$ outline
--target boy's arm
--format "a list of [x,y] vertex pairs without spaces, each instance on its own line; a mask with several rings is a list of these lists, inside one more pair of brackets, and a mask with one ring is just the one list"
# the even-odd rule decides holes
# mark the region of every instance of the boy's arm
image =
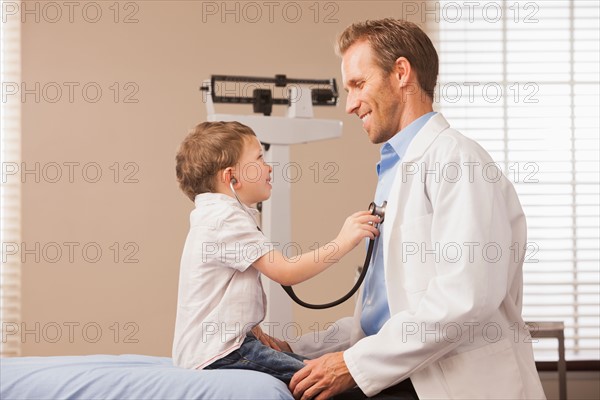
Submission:
[[373,225],[379,222],[379,217],[373,215],[368,211],[360,211],[347,218],[339,234],[335,239],[316,250],[291,258],[284,257],[280,251],[273,250],[264,255],[254,262],[253,266],[269,278],[283,285],[288,286],[294,285],[304,281],[318,274],[337,262],[366,237],[373,239],[379,232]]

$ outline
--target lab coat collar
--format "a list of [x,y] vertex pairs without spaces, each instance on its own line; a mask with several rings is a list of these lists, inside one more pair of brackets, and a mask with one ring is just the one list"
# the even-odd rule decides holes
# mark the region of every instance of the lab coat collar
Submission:
[[403,158],[402,162],[410,162],[420,158],[425,152],[441,132],[449,128],[449,124],[442,114],[438,113],[429,119],[425,125],[421,129],[411,142]]
[[[422,158],[425,153],[439,135],[442,132],[450,127],[446,119],[439,113],[431,117],[414,138],[411,142],[404,157],[401,162],[400,171],[405,168],[405,164]],[[401,192],[399,187],[402,183],[402,172],[399,172],[396,176],[391,189],[386,210],[386,218],[385,222],[386,226],[390,226],[399,227],[404,221],[397,221],[398,215],[398,204],[403,201],[399,197]],[[389,250],[391,243],[391,234],[387,234],[383,236],[383,248]],[[388,279],[389,268],[388,253],[384,250],[384,267],[386,279]],[[388,290],[388,300],[393,295]]]

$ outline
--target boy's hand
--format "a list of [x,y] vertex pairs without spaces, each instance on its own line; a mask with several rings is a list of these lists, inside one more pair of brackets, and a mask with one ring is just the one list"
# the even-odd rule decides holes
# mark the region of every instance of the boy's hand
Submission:
[[259,325],[256,325],[251,331],[258,340],[265,345],[275,350],[279,351],[283,351],[292,353],[293,352],[287,342],[274,338],[270,336],[263,332]]
[[347,246],[345,250],[349,251],[358,245],[366,237],[373,239],[380,233],[374,225],[380,222],[380,217],[372,214],[368,211],[360,211],[353,214],[347,218],[338,236],[334,241],[340,246]]

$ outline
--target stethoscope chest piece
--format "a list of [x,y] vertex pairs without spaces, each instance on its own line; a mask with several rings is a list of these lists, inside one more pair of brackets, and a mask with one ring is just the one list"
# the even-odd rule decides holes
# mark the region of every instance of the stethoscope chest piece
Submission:
[[378,206],[375,202],[371,202],[368,209],[371,214],[372,215],[376,215],[380,217],[381,218],[379,222],[379,224],[383,223],[385,215],[386,205],[387,207],[387,201],[384,201],[381,206]]

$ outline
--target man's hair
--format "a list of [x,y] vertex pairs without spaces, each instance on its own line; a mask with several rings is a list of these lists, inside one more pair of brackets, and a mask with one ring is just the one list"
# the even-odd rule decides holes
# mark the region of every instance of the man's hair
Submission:
[[419,85],[424,92],[433,99],[437,78],[439,65],[437,52],[428,36],[415,24],[400,19],[387,18],[379,20],[369,20],[352,24],[343,31],[338,37],[336,49],[337,54],[341,56],[355,43],[363,40],[369,43],[376,56],[376,62],[385,73],[391,73],[398,57],[405,57],[410,63],[417,76]]
[[252,129],[238,122],[204,122],[199,124],[191,130],[180,146],[176,158],[176,175],[181,189],[193,202],[196,195],[207,192],[214,192],[218,172],[226,168],[234,166],[241,158],[245,142],[248,138],[256,136]]

